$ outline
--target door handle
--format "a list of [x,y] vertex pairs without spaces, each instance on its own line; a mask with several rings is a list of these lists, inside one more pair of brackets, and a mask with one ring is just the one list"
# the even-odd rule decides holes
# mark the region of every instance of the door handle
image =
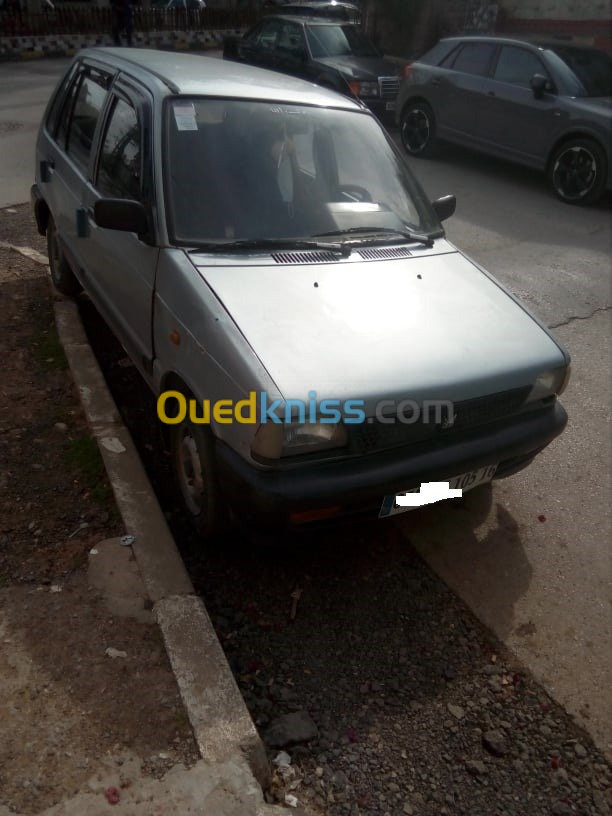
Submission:
[[487,94],[490,97],[496,97],[496,95],[494,91],[488,91]]
[[434,85],[439,85],[441,84],[441,80],[439,78],[435,78],[431,80],[431,84]]
[[51,178],[54,172],[55,166],[53,160],[47,159],[40,161],[40,178],[43,183],[47,183],[51,181]]

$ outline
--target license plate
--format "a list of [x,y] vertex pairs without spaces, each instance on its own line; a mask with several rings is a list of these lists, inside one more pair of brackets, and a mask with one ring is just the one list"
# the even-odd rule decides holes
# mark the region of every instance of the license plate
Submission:
[[395,111],[396,107],[396,105],[395,101],[389,101],[387,102],[386,103],[386,111]]
[[[480,469],[459,475],[448,480],[448,485],[449,489],[461,489],[464,493],[480,485],[491,481],[497,469],[497,465],[492,465]],[[385,496],[379,514],[379,518],[391,516],[408,511],[413,510],[422,505],[413,506],[409,505],[406,506],[397,504],[396,496],[392,495],[390,496]],[[405,490],[402,495],[410,493],[417,493],[421,491],[421,487]]]

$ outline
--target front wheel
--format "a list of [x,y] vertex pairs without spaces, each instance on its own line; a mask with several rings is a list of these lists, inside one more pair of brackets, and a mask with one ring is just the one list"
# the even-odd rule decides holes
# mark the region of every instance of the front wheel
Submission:
[[417,101],[406,106],[402,112],[400,122],[400,133],[403,146],[409,155],[417,157],[430,157],[435,151],[435,119],[433,111],[429,104],[425,102]]
[[47,246],[51,279],[56,289],[61,293],[69,297],[74,297],[80,293],[82,288],[74,274],[66,258],[62,247],[53,218],[50,215],[47,226]]
[[217,480],[212,433],[208,427],[194,424],[187,417],[179,424],[171,426],[171,451],[175,475],[180,494],[192,525],[203,538],[209,538],[221,532],[226,516]]
[[607,165],[605,153],[595,141],[585,138],[574,138],[559,146],[552,155],[549,165],[549,181],[557,197],[566,203],[575,204],[591,204],[598,200],[604,192],[607,175]]

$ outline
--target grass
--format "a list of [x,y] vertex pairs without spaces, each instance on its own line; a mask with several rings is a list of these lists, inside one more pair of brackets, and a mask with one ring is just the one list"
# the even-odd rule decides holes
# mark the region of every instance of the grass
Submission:
[[68,442],[64,455],[65,464],[78,473],[80,480],[89,491],[93,499],[100,505],[105,507],[111,515],[116,515],[116,511],[112,491],[109,485],[103,461],[97,444],[93,438],[87,434],[83,434]]
[[47,370],[64,370],[68,368],[68,363],[58,335],[54,325],[46,330],[40,330],[33,336],[32,341],[31,353],[33,358],[40,368]]

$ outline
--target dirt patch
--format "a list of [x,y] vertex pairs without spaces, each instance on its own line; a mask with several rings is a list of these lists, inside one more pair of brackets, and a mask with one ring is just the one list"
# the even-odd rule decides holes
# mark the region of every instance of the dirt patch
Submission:
[[[197,758],[196,748],[156,624],[149,620],[145,602],[138,620],[110,612],[102,593],[93,588],[86,569],[92,548],[123,531],[97,447],[90,436],[54,325],[51,293],[45,267],[5,247],[0,247],[0,325],[4,350],[0,388],[0,688],[0,804],[29,815],[75,795],[80,790],[93,790],[87,781],[115,767],[118,788],[140,783],[122,770],[125,762],[146,777],[160,777],[179,762],[190,766]],[[44,240],[37,234],[27,206],[0,210],[0,241],[44,251]],[[100,814],[108,804],[100,792]]]

